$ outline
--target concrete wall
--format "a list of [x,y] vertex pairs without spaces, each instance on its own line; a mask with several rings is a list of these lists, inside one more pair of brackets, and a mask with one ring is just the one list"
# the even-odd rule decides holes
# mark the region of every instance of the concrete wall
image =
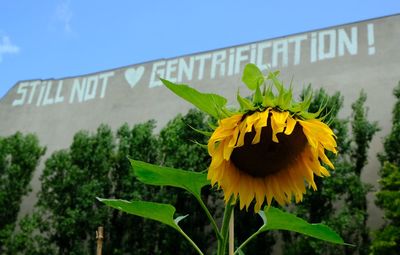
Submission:
[[[115,129],[126,122],[131,124],[143,122],[149,119],[156,119],[159,129],[178,113],[185,113],[192,106],[178,98],[162,86],[157,77],[163,77],[172,81],[189,84],[199,90],[225,95],[233,103],[238,88],[246,92],[244,85],[240,81],[243,68],[246,63],[253,62],[263,69],[280,69],[282,73],[281,78],[288,84],[292,78],[295,91],[297,95],[305,85],[311,83],[314,88],[323,87],[329,92],[341,91],[345,97],[345,107],[341,113],[342,117],[348,117],[351,111],[350,104],[355,101],[362,88],[368,93],[369,119],[379,122],[382,129],[374,138],[369,154],[369,163],[362,177],[367,182],[377,186],[379,164],[375,155],[382,150],[382,139],[391,129],[391,113],[394,102],[392,90],[400,79],[400,14],[386,17],[349,24],[221,49],[168,59],[163,59],[81,76],[47,80],[32,80],[18,82],[0,102],[0,136],[10,135],[17,131],[37,133],[42,144],[48,147],[46,158],[55,150],[66,148],[70,145],[74,134],[81,129],[94,130],[102,123],[107,123]],[[29,211],[33,207],[36,192],[40,189],[39,177],[43,168],[43,163],[35,173],[32,181],[33,191],[23,202],[22,213]],[[370,193],[369,198],[370,227],[375,228],[381,224],[381,212],[373,205],[374,194]]]

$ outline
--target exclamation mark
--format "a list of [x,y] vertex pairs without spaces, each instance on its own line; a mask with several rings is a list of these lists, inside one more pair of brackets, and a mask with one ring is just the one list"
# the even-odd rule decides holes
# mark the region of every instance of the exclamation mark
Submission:
[[367,25],[368,37],[368,44],[369,48],[368,49],[368,53],[369,55],[373,55],[375,54],[374,37],[374,26],[373,24],[369,24]]

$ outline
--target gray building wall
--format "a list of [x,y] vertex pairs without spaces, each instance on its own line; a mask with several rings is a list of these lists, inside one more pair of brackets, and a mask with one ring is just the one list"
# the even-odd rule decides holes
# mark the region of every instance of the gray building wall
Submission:
[[[392,92],[400,78],[400,15],[385,17],[287,36],[226,48],[173,58],[153,61],[81,76],[58,79],[19,81],[0,101],[0,135],[4,136],[12,134],[17,131],[37,133],[42,144],[47,146],[47,152],[32,181],[33,191],[23,202],[21,214],[31,210],[36,200],[36,194],[40,188],[39,178],[42,172],[45,160],[52,152],[69,146],[75,133],[82,129],[94,131],[101,123],[106,123],[115,129],[126,122],[131,124],[143,122],[149,119],[157,120],[158,130],[179,113],[186,113],[192,106],[178,98],[160,84],[158,76],[180,83],[187,83],[201,91],[217,93],[226,96],[234,105],[237,89],[246,90],[240,80],[244,65],[249,62],[255,63],[264,70],[281,70],[281,77],[288,85],[293,77],[294,90],[298,94],[304,86],[311,83],[314,88],[323,87],[329,92],[340,91],[345,97],[344,108],[341,113],[341,117],[349,117],[351,110],[351,103],[355,101],[362,88],[368,95],[369,119],[380,123],[381,131],[374,137],[369,154],[369,162],[362,176],[364,181],[377,186],[379,163],[375,155],[383,149],[382,138],[387,135],[391,127],[391,113],[394,103]],[[381,212],[373,203],[374,193],[368,194],[369,225],[375,229],[382,223]]]

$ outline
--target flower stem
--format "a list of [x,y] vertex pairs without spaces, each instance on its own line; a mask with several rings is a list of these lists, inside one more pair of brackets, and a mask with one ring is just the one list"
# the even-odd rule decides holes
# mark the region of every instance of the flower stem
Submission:
[[195,243],[183,230],[179,228],[179,232],[185,237],[196,250],[200,255],[204,255],[202,251],[200,249]]
[[232,215],[230,219],[229,228],[229,255],[233,255],[234,253],[234,209],[232,212]]
[[234,209],[235,205],[236,204],[232,203],[233,199],[233,197],[231,197],[226,205],[224,214],[223,219],[223,221],[221,229],[222,240],[218,242],[218,255],[225,255],[225,249],[226,249],[229,230],[229,224],[233,209]]
[[234,255],[238,254],[239,250],[240,250],[249,242],[260,233],[261,233],[259,229],[258,231],[257,231],[254,233],[248,238],[238,247],[234,253]]
[[206,206],[202,200],[201,197],[197,197],[196,195],[196,198],[205,212],[207,216],[210,221],[215,233],[218,240],[218,241],[222,241],[223,238],[214,219]]

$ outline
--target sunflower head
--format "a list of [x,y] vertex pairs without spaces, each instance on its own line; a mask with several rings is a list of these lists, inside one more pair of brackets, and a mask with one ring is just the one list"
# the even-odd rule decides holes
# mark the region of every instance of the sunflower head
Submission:
[[[218,118],[218,124],[208,142],[208,151],[212,159],[208,172],[208,177],[212,185],[216,185],[223,190],[225,201],[229,201],[232,196],[235,200],[239,199],[241,209],[248,209],[251,203],[255,200],[254,211],[259,211],[264,202],[269,205],[275,200],[282,205],[289,203],[294,198],[295,202],[300,202],[306,192],[306,187],[317,189],[314,179],[314,174],[321,177],[330,175],[326,167],[335,168],[324,152],[327,150],[337,154],[335,136],[328,125],[323,122],[324,118],[319,116],[323,109],[322,105],[317,113],[308,113],[312,97],[310,92],[302,102],[294,102],[292,94],[292,88],[286,89],[277,77],[280,72],[270,72],[266,77],[254,64],[248,64],[245,68],[242,80],[253,93],[250,99],[241,97],[238,92],[237,97],[240,107],[239,111],[229,111],[225,106],[226,100],[217,95],[199,93],[194,100],[179,92],[185,85],[173,85],[163,80],[165,85],[179,95],[214,116]],[[203,101],[208,101],[213,106],[208,109]]]

